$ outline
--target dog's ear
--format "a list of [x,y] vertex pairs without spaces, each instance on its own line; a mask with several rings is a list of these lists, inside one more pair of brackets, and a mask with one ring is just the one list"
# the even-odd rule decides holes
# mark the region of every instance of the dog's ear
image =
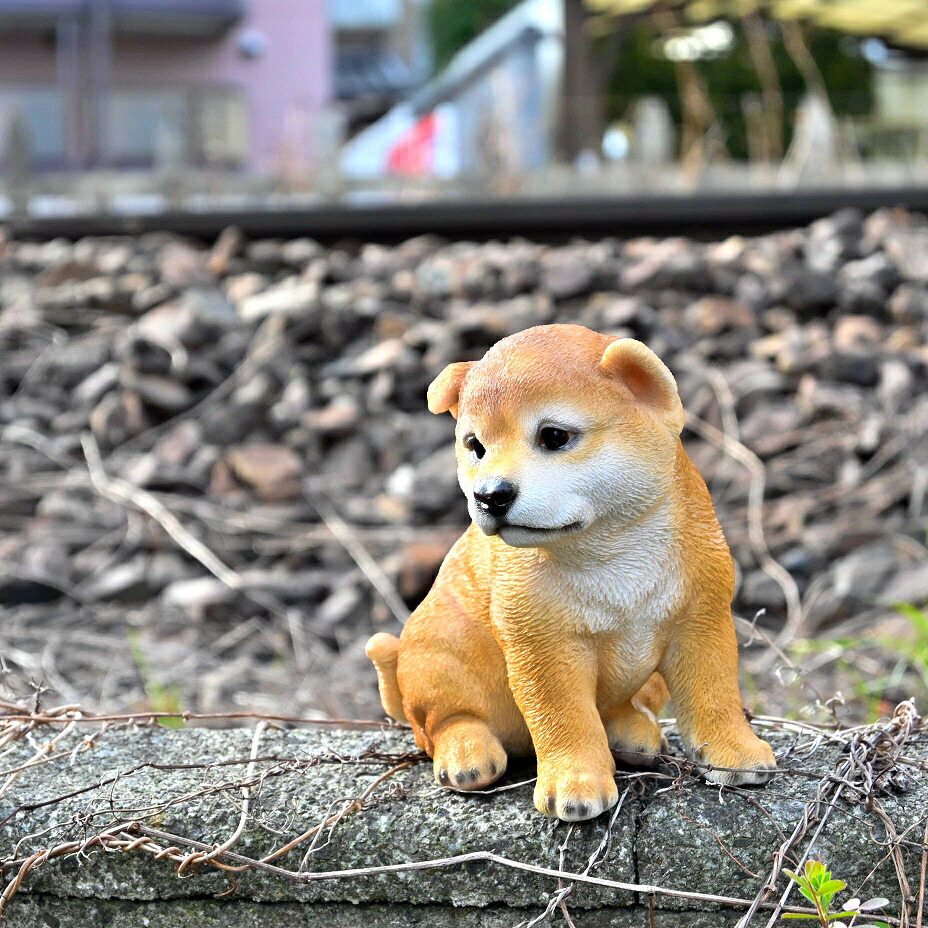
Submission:
[[453,417],[457,419],[457,411],[460,391],[465,378],[473,363],[469,361],[453,363],[447,366],[430,385],[427,395],[428,409],[433,413],[438,414],[450,411]]
[[606,373],[620,380],[631,393],[637,402],[646,407],[654,414],[675,434],[679,434],[684,426],[685,415],[674,377],[666,366],[650,348],[638,341],[627,337],[609,343],[603,355],[601,365]]

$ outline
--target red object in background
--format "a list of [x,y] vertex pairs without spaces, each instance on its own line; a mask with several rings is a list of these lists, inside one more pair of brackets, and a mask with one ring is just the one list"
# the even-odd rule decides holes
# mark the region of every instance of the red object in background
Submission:
[[430,112],[400,136],[389,152],[387,162],[390,172],[395,174],[410,175],[427,175],[432,173],[437,126],[437,118],[435,112]]

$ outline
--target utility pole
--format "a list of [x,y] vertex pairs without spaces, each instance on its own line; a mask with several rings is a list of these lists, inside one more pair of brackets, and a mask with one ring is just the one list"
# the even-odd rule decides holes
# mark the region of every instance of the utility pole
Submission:
[[56,79],[63,105],[64,119],[64,162],[67,169],[84,165],[86,153],[83,149],[85,119],[81,80],[80,21],[77,16],[69,15],[58,18],[56,26]]
[[89,60],[88,66],[90,111],[88,145],[88,153],[95,167],[105,166],[109,151],[107,132],[107,114],[111,81],[111,13],[109,0],[89,0],[87,19]]
[[26,119],[22,111],[17,109],[13,111],[7,125],[4,151],[6,170],[6,188],[13,216],[19,218],[25,217],[28,213],[33,163],[32,143]]
[[590,38],[587,28],[587,16],[583,0],[564,0],[564,64],[558,138],[558,151],[560,159],[571,164],[581,152],[588,150],[599,156],[604,122],[603,94],[598,71],[592,60]]

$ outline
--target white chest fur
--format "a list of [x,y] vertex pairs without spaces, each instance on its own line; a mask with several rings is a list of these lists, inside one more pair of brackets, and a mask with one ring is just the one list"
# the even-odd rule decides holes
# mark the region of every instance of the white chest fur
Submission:
[[655,637],[662,622],[679,607],[683,594],[682,572],[669,510],[660,509],[640,522],[604,540],[595,557],[549,560],[542,582],[545,596],[555,596],[566,607],[565,612],[586,630],[594,632],[620,632],[643,645]]

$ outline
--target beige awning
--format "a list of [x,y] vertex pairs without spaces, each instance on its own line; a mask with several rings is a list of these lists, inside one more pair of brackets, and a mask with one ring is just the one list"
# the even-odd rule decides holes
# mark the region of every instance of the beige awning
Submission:
[[[772,18],[799,20],[859,36],[878,36],[898,45],[915,49],[928,49],[928,0],[679,0],[670,4],[674,8],[683,11],[690,22],[699,22],[758,10]],[[590,9],[612,15],[644,12],[656,5],[654,0],[586,0]]]

